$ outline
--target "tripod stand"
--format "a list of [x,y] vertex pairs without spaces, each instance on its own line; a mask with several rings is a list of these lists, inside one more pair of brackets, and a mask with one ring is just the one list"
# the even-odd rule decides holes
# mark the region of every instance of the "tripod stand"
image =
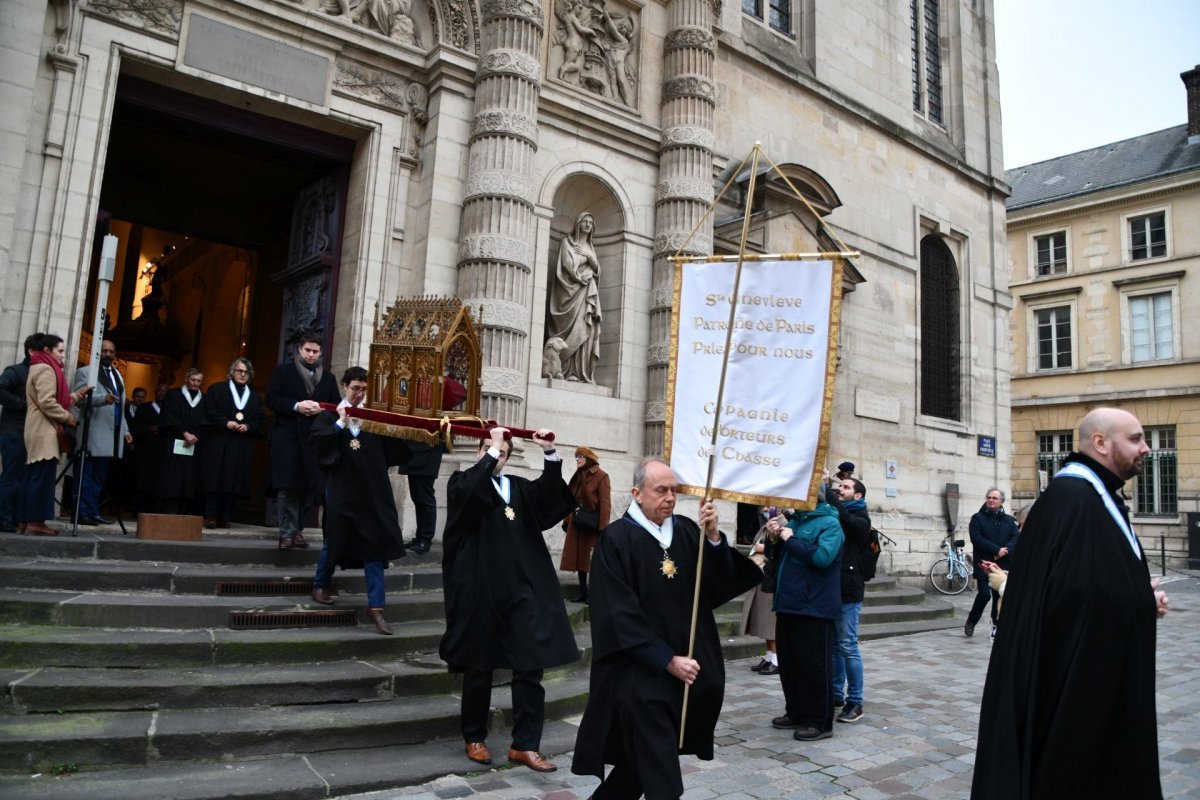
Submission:
[[[67,473],[74,465],[75,487],[74,507],[72,511],[72,519],[71,536],[77,536],[83,487],[87,460],[90,456],[88,446],[91,424],[94,389],[89,389],[83,401],[82,412],[82,423],[79,427],[79,440],[76,447],[69,453],[67,463],[57,479],[55,484],[63,482]],[[107,485],[100,485],[101,497],[98,507],[107,503],[113,514],[123,536],[128,534],[121,516],[121,511],[116,500],[108,490]],[[65,505],[65,498],[58,505]]]

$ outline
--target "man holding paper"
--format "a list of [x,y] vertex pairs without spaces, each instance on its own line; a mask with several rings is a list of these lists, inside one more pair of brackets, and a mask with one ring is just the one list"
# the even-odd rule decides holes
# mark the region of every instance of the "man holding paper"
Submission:
[[163,401],[159,424],[160,434],[166,442],[158,485],[159,497],[166,513],[180,514],[195,513],[200,491],[201,470],[197,452],[200,445],[199,435],[205,414],[202,391],[203,373],[194,367],[185,372],[184,386],[168,391]]

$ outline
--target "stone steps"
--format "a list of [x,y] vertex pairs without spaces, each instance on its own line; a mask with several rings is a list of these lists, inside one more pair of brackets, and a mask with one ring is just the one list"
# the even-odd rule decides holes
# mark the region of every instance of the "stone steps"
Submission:
[[[323,611],[306,596],[319,549],[319,533],[309,551],[277,551],[273,532],[265,529],[206,532],[203,542],[146,542],[105,529],[91,529],[77,537],[34,538],[0,534],[0,680],[6,688],[0,720],[0,773],[35,772],[70,763],[82,772],[68,779],[42,781],[0,776],[0,796],[61,797],[320,797],[410,783],[474,765],[462,758],[458,734],[458,677],[449,674],[435,652],[444,628],[439,555],[403,558],[387,571],[388,614],[396,635],[379,636],[360,614],[358,626],[309,629],[230,630],[229,613],[236,610]],[[868,586],[860,630],[863,639],[954,626],[952,605],[881,575]],[[582,660],[547,675],[548,731],[585,705],[591,645],[587,606],[567,602]],[[739,636],[741,599],[718,610],[717,621],[726,659],[760,655],[762,640]],[[221,581],[285,581],[305,582],[300,595],[217,596]],[[337,608],[364,608],[365,589],[360,572],[336,573]],[[508,687],[497,687],[493,696],[495,742],[504,739],[511,724]],[[406,765],[420,753],[441,754],[418,769]],[[575,596],[575,575],[562,573],[564,593]],[[563,750],[573,745],[564,725]]]
[[[467,774],[483,768],[464,758],[461,741],[456,737],[408,745],[273,756],[227,764],[159,764],[150,770],[144,767],[113,768],[57,777],[47,773],[0,777],[0,797],[22,800],[206,800],[314,800],[422,783],[452,773]],[[548,721],[544,730],[541,752],[550,759],[574,749],[576,727],[565,722]],[[507,738],[496,732],[491,741],[495,766],[503,766]],[[556,759],[560,770],[570,769],[567,759]]]
[[[58,590],[67,585],[80,592],[154,592],[214,596],[220,582],[300,581],[310,585],[316,561],[293,567],[265,566],[223,566],[157,564],[153,563],[91,560],[77,561],[58,561],[0,557],[0,585],[9,589]],[[439,565],[395,567],[385,570],[385,586],[388,594],[415,591],[437,591],[443,582]],[[365,594],[365,582],[361,572],[335,572],[335,586],[340,590],[358,594]],[[294,597],[307,599],[308,590]]]
[[[361,748],[367,741],[378,748],[410,744],[459,735],[458,697],[439,694],[397,700],[233,708],[198,708],[139,711],[99,711],[14,717],[0,728],[0,763],[34,771],[48,769],[54,764],[148,766],[170,762],[225,761],[279,755]],[[556,719],[582,712],[587,696],[586,676],[565,672],[557,677],[549,674],[545,680],[547,716]],[[498,687],[493,691],[493,730],[511,727],[510,698],[506,688]]]

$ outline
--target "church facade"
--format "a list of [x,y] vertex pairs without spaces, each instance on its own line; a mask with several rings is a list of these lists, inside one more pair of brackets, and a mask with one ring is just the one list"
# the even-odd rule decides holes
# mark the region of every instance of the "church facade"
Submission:
[[[989,486],[1009,487],[1009,314],[1000,119],[991,2],[917,0],[902,6],[805,0],[480,0],[9,0],[0,43],[0,276],[0,350],[12,361],[27,333],[47,329],[65,337],[73,356],[92,328],[99,240],[109,232],[121,241],[107,310],[130,386],[176,381],[193,364],[219,380],[234,355],[251,356],[264,380],[299,330],[320,329],[333,369],[366,360],[377,312],[400,295],[456,295],[476,311],[482,330],[482,414],[511,425],[555,428],[565,443],[596,449],[623,503],[634,463],[663,447],[674,253],[737,252],[745,204],[753,209],[746,247],[757,253],[829,251],[831,230],[861,255],[846,269],[830,458],[855,462],[877,525],[899,542],[887,567],[916,575],[929,568],[945,530],[965,524]],[[777,173],[764,174],[751,198],[744,160],[757,142],[810,202],[798,202]]]

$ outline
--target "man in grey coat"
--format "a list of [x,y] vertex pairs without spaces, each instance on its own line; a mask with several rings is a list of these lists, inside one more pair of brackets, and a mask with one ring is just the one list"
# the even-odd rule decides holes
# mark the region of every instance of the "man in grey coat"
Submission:
[[[84,462],[82,480],[76,475],[79,486],[79,525],[105,524],[111,521],[100,517],[100,500],[112,459],[122,457],[125,446],[131,439],[125,423],[124,406],[126,402],[124,381],[114,363],[116,352],[114,343],[107,339],[102,342],[97,382],[91,398],[89,431]],[[88,367],[84,366],[75,371],[71,386],[73,392],[87,386]],[[82,426],[86,401],[73,408]]]

